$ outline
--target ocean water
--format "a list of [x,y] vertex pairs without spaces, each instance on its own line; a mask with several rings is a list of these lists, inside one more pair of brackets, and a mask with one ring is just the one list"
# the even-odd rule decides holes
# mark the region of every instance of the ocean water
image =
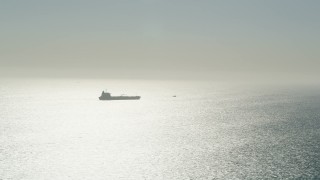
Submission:
[[[168,81],[117,80],[87,79],[4,79],[0,80],[0,179],[153,179],[320,179],[320,88],[313,86],[261,86],[257,87],[213,82]],[[142,96],[140,101],[99,101],[98,97],[105,88],[115,95],[125,94]]]

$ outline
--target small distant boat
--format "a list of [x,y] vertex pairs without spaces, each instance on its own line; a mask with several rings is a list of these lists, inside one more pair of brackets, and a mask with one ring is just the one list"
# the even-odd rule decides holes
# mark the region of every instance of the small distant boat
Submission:
[[138,100],[142,97],[138,96],[127,96],[123,95],[119,96],[111,96],[111,94],[107,92],[102,91],[102,93],[100,97],[99,96],[99,100]]

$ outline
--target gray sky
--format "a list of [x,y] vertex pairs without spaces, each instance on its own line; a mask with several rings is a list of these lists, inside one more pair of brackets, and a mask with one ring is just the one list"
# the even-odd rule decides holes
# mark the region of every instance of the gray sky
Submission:
[[240,71],[271,72],[297,72],[301,73],[318,72],[320,65],[320,0],[314,0],[143,0],[30,0],[26,1],[16,0],[1,0],[0,5],[0,75],[72,76],[105,77],[162,77],[166,78],[183,77],[187,78],[209,76],[217,72],[236,72]]

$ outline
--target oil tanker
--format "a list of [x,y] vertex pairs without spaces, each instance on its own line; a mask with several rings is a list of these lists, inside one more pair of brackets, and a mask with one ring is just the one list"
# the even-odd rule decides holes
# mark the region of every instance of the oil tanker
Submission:
[[123,96],[125,95],[117,96],[111,96],[111,94],[107,92],[102,91],[102,93],[100,97],[99,96],[99,100],[138,100],[142,97],[138,96]]

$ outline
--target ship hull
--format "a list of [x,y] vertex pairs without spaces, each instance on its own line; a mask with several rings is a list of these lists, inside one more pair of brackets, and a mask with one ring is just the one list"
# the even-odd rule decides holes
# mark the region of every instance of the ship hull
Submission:
[[109,97],[99,97],[99,100],[139,100],[140,98],[140,96],[113,96]]

